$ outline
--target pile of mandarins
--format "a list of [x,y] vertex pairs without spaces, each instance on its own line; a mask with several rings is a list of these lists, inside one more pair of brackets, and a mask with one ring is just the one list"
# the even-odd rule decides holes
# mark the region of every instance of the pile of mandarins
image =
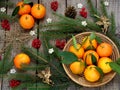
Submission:
[[82,45],[81,46],[78,42],[76,46],[78,47],[76,49],[72,44],[69,48],[69,51],[73,53],[78,57],[78,61],[76,61],[70,64],[70,66],[69,66],[71,71],[72,71],[73,74],[78,74],[76,75],[84,74],[85,79],[90,82],[95,82],[99,80],[101,76],[101,75],[98,69],[95,68],[97,67],[105,74],[106,74],[112,71],[111,67],[109,66],[109,62],[113,62],[112,61],[110,57],[112,55],[113,49],[112,51],[112,47],[109,43],[103,42],[99,44],[98,43],[96,39],[90,40],[90,36],[86,36],[82,41]]
[[21,27],[25,29],[30,29],[34,26],[35,22],[35,19],[41,19],[45,16],[46,12],[46,8],[41,4],[35,4],[31,7],[29,4],[25,4],[23,3],[25,2],[21,1],[17,3],[17,7],[18,5],[20,7],[18,13],[20,16],[19,22]]

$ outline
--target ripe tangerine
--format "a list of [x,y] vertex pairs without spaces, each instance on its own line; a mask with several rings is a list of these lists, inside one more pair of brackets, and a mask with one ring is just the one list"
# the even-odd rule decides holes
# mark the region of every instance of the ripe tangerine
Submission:
[[21,65],[24,64],[28,64],[26,65],[30,64],[30,58],[27,54],[23,53],[19,53],[21,54],[17,54],[14,59],[14,64],[16,68],[21,69],[22,68]]
[[25,4],[23,3],[25,2],[21,1],[17,3],[17,6],[20,6],[20,8],[18,12],[19,15],[29,14],[31,11],[31,6],[29,4]]
[[19,22],[22,28],[27,29],[31,29],[34,25],[35,22],[33,17],[32,16],[28,14],[25,14],[21,16],[19,20]]
[[41,19],[45,16],[46,12],[46,8],[41,4],[34,4],[32,8],[31,7],[31,12],[32,16],[36,18],[37,19]]
[[107,57],[111,55],[112,55],[113,49],[112,51],[112,46],[108,43],[104,42],[102,43],[98,46],[96,50],[99,56],[102,57]]
[[76,49],[72,44],[69,48],[69,51],[75,54],[78,58],[82,58],[84,54],[84,51],[83,46],[82,48],[80,44],[77,44],[77,48],[79,49]]

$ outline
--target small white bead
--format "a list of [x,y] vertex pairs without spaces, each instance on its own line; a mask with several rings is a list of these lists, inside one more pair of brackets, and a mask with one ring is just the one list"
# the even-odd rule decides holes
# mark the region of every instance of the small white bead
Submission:
[[51,54],[55,51],[54,50],[52,47],[51,49],[49,49],[48,53]]
[[7,8],[4,7],[0,8],[1,13],[2,12],[5,12],[7,10],[5,9]]
[[79,3],[77,5],[78,8],[82,8],[83,6],[83,4]]
[[46,21],[48,22],[46,23],[51,23],[52,21],[51,17],[50,19],[49,17]]
[[81,23],[83,26],[87,26],[87,22],[86,21],[82,21]]

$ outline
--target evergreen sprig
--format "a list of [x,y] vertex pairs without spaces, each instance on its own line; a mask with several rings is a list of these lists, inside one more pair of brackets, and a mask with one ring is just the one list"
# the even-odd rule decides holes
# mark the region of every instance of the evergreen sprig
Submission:
[[101,7],[102,15],[106,16],[107,18],[108,16],[108,14],[106,8],[104,4],[104,2],[105,1],[101,0],[100,1],[101,5],[100,3]]
[[0,13],[0,20],[2,20],[6,19],[10,22],[12,23],[13,22],[18,21],[18,20],[17,16],[14,16],[14,17],[5,13]]
[[27,73],[23,72],[25,73],[22,72],[20,73],[10,74],[8,78],[9,80],[14,79],[15,80],[19,80],[23,82],[30,82],[28,81],[32,82],[36,82],[36,79],[40,79],[34,75]]
[[94,15],[98,15],[99,17],[100,13],[97,11],[97,7],[94,6],[92,1],[91,0],[87,0],[87,3],[90,14],[91,18],[92,16],[94,20],[95,21],[99,20],[95,17],[94,16]]
[[11,55],[12,46],[10,45],[9,45],[6,50],[3,58],[0,62],[0,74],[7,74],[7,73],[12,67],[13,63]]

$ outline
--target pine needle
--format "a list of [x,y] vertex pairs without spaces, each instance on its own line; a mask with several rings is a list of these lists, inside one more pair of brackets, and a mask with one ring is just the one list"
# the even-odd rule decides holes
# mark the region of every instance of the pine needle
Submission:
[[13,79],[22,81],[23,82],[29,82],[27,81],[33,82],[37,82],[35,81],[39,78],[34,75],[26,73],[16,73],[14,74],[10,74],[8,78],[9,80]]
[[[45,58],[39,55],[37,55],[37,49],[36,51],[30,48],[28,48],[24,46],[22,46],[22,51],[27,54],[32,58],[35,60],[38,60],[38,62],[43,62],[47,64],[48,62]],[[40,54],[39,52],[38,54]]]
[[104,6],[104,1],[102,0],[100,0],[101,6],[101,10],[103,15],[107,17],[108,17],[107,11],[105,5]]
[[110,21],[111,23],[110,27],[108,31],[108,33],[112,33],[110,34],[115,35],[116,31],[116,27],[115,18],[113,13],[111,13]]
[[90,14],[91,18],[92,16],[95,21],[97,20],[96,16],[95,18],[94,15],[98,15],[99,16],[100,15],[98,11],[97,13],[97,10],[95,6],[94,6],[92,1],[91,0],[87,0],[88,7]]
[[8,71],[12,68],[13,62],[11,57],[11,53],[12,47],[13,46],[9,45],[6,50],[3,58],[0,62],[0,74],[7,74]]

